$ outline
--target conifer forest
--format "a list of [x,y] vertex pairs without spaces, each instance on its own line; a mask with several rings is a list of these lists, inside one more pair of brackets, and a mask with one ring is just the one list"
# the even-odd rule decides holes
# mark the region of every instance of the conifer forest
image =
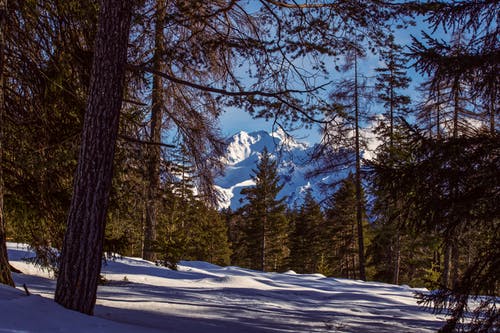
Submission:
[[[103,257],[114,253],[144,259],[175,270],[181,260],[194,260],[267,272],[320,273],[328,277],[401,284],[433,290],[415,295],[420,305],[449,315],[440,332],[497,332],[500,328],[500,72],[500,4],[495,0],[365,0],[247,0],[0,0],[0,283],[14,286],[6,242],[27,243],[36,253],[36,263],[56,271],[55,303],[86,314],[94,313]],[[314,132],[319,137],[307,159],[310,169],[306,177],[330,179],[320,188],[307,188],[292,205],[280,193],[288,180],[278,174],[279,156],[264,148],[250,175],[254,185],[241,189],[241,206],[222,208],[215,178],[224,176],[226,144],[221,121],[223,114],[237,109],[256,119],[265,119],[292,140],[297,130]],[[365,136],[367,126],[373,135]]]

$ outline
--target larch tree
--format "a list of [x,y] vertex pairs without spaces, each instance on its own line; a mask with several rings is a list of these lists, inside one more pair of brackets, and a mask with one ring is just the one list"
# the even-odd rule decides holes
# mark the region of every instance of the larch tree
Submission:
[[[353,171],[356,193],[356,206],[355,206],[357,226],[358,259],[359,279],[366,280],[365,267],[365,256],[363,226],[363,215],[364,207],[362,183],[362,156],[367,143],[362,136],[362,127],[367,118],[367,105],[372,96],[367,84],[366,78],[359,74],[358,69],[360,60],[365,54],[365,50],[356,43],[346,58],[346,70],[351,69],[352,78],[341,80],[330,95],[331,105],[326,117],[332,119],[323,124],[322,132],[323,136],[321,144],[317,146],[313,155],[316,165],[310,175],[321,175],[344,172],[349,169]],[[336,187],[337,181],[331,187]]]
[[[414,67],[421,73],[430,77],[429,88],[431,96],[438,96],[437,106],[439,111],[439,122],[436,126],[438,130],[438,138],[457,140],[461,136],[474,136],[479,131],[475,123],[481,120],[487,125],[490,120],[487,115],[483,120],[484,114],[475,111],[475,93],[466,87],[474,87],[477,83],[475,78],[478,74],[477,64],[472,59],[475,51],[471,48],[472,43],[465,40],[461,31],[456,31],[450,43],[439,41],[424,33],[423,38],[426,44],[414,38],[411,48],[411,54],[415,59]],[[459,281],[459,263],[460,251],[459,247],[461,235],[461,231],[457,229],[450,229],[443,239],[443,250],[444,254],[442,280],[443,286],[452,287]],[[451,184],[453,191],[458,191],[459,183]]]
[[3,164],[2,160],[3,152],[3,138],[4,116],[5,111],[4,92],[5,79],[4,78],[4,60],[5,38],[7,22],[7,0],[1,0],[0,3],[0,283],[14,286],[14,282],[11,275],[6,245],[6,240],[5,223],[3,209],[4,186],[3,181]]
[[[375,69],[377,74],[375,87],[377,91],[377,97],[383,105],[384,109],[383,115],[384,117],[378,127],[379,137],[384,143],[388,144],[389,152],[394,153],[394,144],[397,128],[403,123],[405,118],[409,113],[410,98],[399,91],[408,88],[410,80],[406,73],[406,60],[402,54],[402,47],[394,43],[393,37],[388,40],[388,49],[380,51],[380,57],[384,65]],[[401,235],[397,226],[401,216],[391,220],[396,226],[394,235],[390,235],[391,241],[391,250],[393,257],[393,284],[399,284],[399,276],[401,260]],[[399,205],[397,197],[383,198],[389,200],[394,205]]]
[[363,208],[361,174],[361,155],[360,132],[360,114],[358,74],[358,53],[355,49],[354,62],[354,109],[355,143],[355,174],[356,196],[356,219],[357,223],[358,245],[359,271],[361,281],[362,280],[366,280],[365,263],[365,256],[362,217]]
[[[152,261],[156,260],[155,246],[157,235],[157,218],[158,220],[157,200],[160,178],[161,146],[157,144],[151,144],[147,147],[148,151],[148,178],[144,243],[143,258]],[[163,89],[163,79],[160,75],[153,74],[151,110],[150,142],[157,143],[161,142],[161,135],[162,129],[164,96]],[[165,41],[164,28],[164,23],[166,11],[166,5],[165,1],[157,0],[155,4],[154,50],[153,61],[153,67],[155,71],[162,72],[163,63],[161,58]]]
[[100,4],[98,30],[95,43],[87,110],[85,114],[79,160],[74,182],[74,190],[67,225],[67,229],[61,253],[60,267],[55,295],[56,302],[68,308],[92,315],[95,306],[97,287],[101,266],[105,221],[113,168],[113,160],[123,95],[128,43],[133,1],[103,0]]

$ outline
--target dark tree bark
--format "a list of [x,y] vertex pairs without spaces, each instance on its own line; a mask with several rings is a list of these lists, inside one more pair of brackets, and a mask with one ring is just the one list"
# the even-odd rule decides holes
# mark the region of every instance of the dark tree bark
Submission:
[[[143,259],[151,261],[156,261],[156,254],[154,249],[157,236],[156,228],[157,222],[157,196],[159,184],[160,169],[161,149],[160,145],[148,145],[148,187],[146,207],[146,213],[144,243]],[[161,142],[161,136],[163,112],[163,78],[159,75],[153,73],[152,102],[150,142]],[[164,41],[163,24],[165,17],[165,6],[164,1],[157,0],[156,7],[155,46],[153,61],[153,67],[156,72],[162,72],[162,62],[161,58]]]
[[124,81],[131,13],[133,1],[111,0],[101,0],[99,24],[96,38],[87,109],[85,116],[78,164],[74,182],[74,191],[69,212],[67,229],[63,246],[55,298],[56,302],[68,308],[92,315],[96,300],[97,285],[101,267],[105,220],[112,177],[113,161],[124,87]]
[[4,100],[4,58],[5,40],[7,11],[7,0],[0,0],[0,283],[14,286],[14,282],[12,278],[11,274],[6,245],[5,223],[3,213],[3,196],[4,192],[3,173],[3,136],[5,123],[4,122],[5,107]]
[[359,129],[360,125],[358,87],[358,73],[357,54],[355,54],[354,65],[354,84],[355,122],[355,139],[356,161],[355,171],[356,199],[356,215],[358,239],[359,272],[361,280],[366,281],[364,248],[364,241],[362,217],[363,213],[363,201],[361,183],[361,157],[360,136]]

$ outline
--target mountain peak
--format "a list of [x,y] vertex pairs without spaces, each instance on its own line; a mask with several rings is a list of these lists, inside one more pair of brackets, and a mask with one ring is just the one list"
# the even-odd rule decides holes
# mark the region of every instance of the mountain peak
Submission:
[[224,208],[230,207],[236,209],[241,206],[241,190],[246,187],[253,186],[255,182],[251,179],[252,171],[255,167],[264,148],[267,148],[268,152],[278,159],[278,172],[284,187],[279,196],[282,197],[286,196],[290,204],[297,200],[301,199],[304,185],[305,187],[309,182],[305,180],[305,174],[309,167],[306,162],[310,147],[306,144],[295,140],[280,129],[272,133],[264,131],[256,131],[252,132],[240,131],[227,139],[226,154],[221,161],[226,165],[225,175],[216,179],[216,184],[223,197],[223,201],[220,206]]
[[227,139],[227,151],[226,155],[223,159],[223,162],[228,165],[235,165],[250,158],[251,156],[261,152],[265,146],[270,152],[274,151],[277,144],[278,139],[273,138],[267,131],[257,131],[249,133],[245,131],[240,131]]

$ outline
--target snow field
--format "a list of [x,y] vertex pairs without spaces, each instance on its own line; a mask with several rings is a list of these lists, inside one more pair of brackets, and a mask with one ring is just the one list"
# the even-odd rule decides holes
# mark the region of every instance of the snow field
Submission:
[[[281,273],[265,273],[231,266],[221,267],[203,262],[181,262],[177,272],[137,258],[120,258],[103,264],[102,273],[108,282],[99,288],[95,316],[88,316],[62,308],[52,300],[56,282],[49,273],[21,259],[32,255],[24,245],[8,243],[11,263],[25,274],[13,274],[19,290],[0,285],[0,332],[177,332],[181,333],[204,332],[375,332],[433,332],[443,325],[444,319],[427,312],[416,304],[413,294],[418,289],[375,282],[367,282],[343,279],[327,278],[320,274],[297,274],[292,271]],[[24,283],[34,295],[27,297],[21,287]]]

